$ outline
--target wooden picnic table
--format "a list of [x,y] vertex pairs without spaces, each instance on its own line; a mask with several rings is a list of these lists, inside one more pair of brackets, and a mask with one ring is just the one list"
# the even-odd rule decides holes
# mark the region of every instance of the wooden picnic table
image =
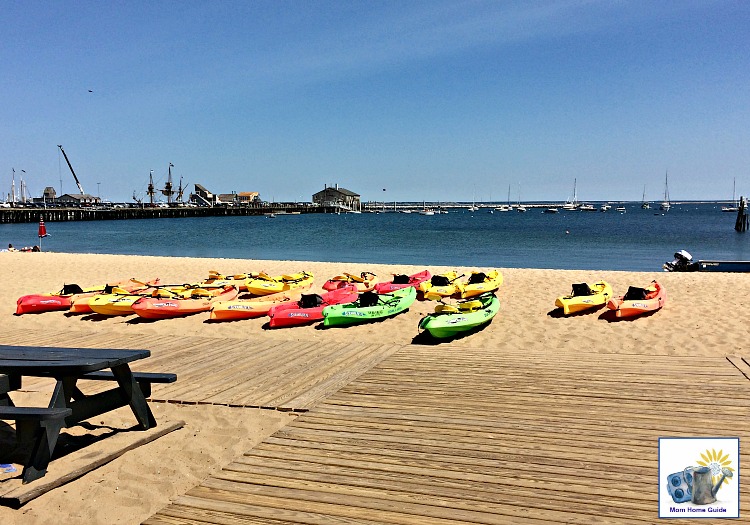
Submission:
[[[173,374],[132,373],[128,363],[149,357],[151,351],[143,350],[69,348],[9,346],[0,345],[0,419],[16,420],[16,435],[19,443],[33,442],[32,450],[23,472],[23,482],[27,483],[44,476],[61,429],[127,405],[131,408],[141,431],[156,426],[156,422],[144,396],[150,395],[150,382],[173,382],[177,377]],[[8,392],[20,389],[23,376],[55,378],[56,384],[47,408],[15,406]],[[77,386],[79,380],[112,381],[117,383],[117,387],[92,395],[85,395]]]

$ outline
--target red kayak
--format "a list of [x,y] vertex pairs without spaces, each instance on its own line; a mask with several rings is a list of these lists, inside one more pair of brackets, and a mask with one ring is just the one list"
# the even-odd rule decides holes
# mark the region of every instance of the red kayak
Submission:
[[[113,287],[117,287],[129,290],[139,288],[142,284],[137,284],[129,280],[124,280],[102,285],[84,288],[76,284],[65,284],[59,292],[26,295],[21,297],[17,301],[16,315],[31,313],[38,313],[54,311],[69,310],[73,301],[77,299],[87,298],[103,292]],[[159,282],[157,279],[149,282]]]
[[355,285],[350,284],[345,287],[329,291],[320,295],[315,294],[303,295],[300,301],[285,303],[274,306],[267,312],[270,318],[269,327],[276,328],[302,325],[322,320],[323,316],[322,312],[325,307],[330,305],[354,302],[359,296]]
[[409,276],[394,274],[393,280],[388,282],[379,283],[374,287],[375,292],[379,294],[388,293],[411,286],[415,287],[421,283],[430,279],[432,274],[427,270]]
[[228,301],[236,298],[239,292],[234,286],[229,285],[213,288],[208,285],[195,285],[181,290],[163,291],[156,297],[143,297],[137,300],[132,306],[133,311],[140,317],[151,319],[162,319],[180,317],[210,310],[211,306],[216,302],[223,301]]

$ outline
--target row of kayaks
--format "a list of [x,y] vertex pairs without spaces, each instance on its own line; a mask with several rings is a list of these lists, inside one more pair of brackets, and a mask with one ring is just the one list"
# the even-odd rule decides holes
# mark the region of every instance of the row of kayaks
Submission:
[[[502,275],[496,269],[487,272],[473,271],[463,281],[456,271],[434,276],[427,270],[411,275],[395,275],[389,281],[381,282],[370,272],[339,275],[325,281],[322,294],[308,293],[313,284],[313,274],[307,272],[273,277],[263,273],[226,275],[211,271],[207,279],[192,284],[164,285],[157,279],[142,281],[134,279],[85,289],[75,285],[66,285],[59,292],[24,296],[18,299],[16,315],[66,309],[72,313],[94,313],[107,316],[137,315],[149,319],[164,319],[208,311],[210,320],[219,321],[246,319],[269,316],[269,328],[296,326],[323,320],[324,326],[344,326],[388,318],[407,310],[420,294],[426,299],[439,301],[434,313],[424,316],[418,327],[437,337],[450,337],[488,323],[499,310],[499,303],[493,292],[502,284]],[[453,306],[444,302],[451,296],[455,298]]]
[[666,290],[655,280],[645,287],[630,286],[625,294],[620,296],[615,296],[612,287],[605,281],[600,281],[593,283],[577,283],[572,285],[572,290],[570,294],[558,297],[555,302],[555,306],[562,309],[565,316],[599,308],[605,305],[618,318],[624,318],[635,317],[657,311],[664,306],[666,299]]

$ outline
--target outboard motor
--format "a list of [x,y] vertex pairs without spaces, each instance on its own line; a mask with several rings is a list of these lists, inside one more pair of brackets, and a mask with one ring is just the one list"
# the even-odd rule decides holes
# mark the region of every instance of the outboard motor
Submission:
[[680,250],[674,254],[674,260],[670,262],[666,262],[663,266],[664,270],[672,272],[685,272],[697,270],[699,264],[692,262],[692,255],[685,250]]

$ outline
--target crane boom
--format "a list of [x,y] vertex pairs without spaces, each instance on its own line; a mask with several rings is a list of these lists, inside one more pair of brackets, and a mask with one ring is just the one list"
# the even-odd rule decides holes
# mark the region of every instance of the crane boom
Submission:
[[80,183],[78,178],[75,173],[73,168],[64,150],[61,145],[58,145],[58,147],[62,153],[65,159],[74,178],[81,195],[85,194],[85,193]]

